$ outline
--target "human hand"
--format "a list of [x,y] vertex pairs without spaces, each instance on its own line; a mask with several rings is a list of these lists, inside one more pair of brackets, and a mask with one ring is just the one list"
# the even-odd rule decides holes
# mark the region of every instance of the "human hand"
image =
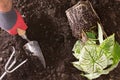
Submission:
[[21,15],[17,10],[12,9],[8,12],[0,12],[0,27],[4,30],[8,32],[9,34],[14,35],[18,34],[18,29],[20,29],[24,31],[26,31],[27,27],[27,26],[24,21]]

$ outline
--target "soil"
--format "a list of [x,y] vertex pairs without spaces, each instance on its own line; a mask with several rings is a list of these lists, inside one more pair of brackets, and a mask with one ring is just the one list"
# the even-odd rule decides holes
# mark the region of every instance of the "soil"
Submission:
[[[41,48],[46,61],[47,66],[45,70],[39,60],[35,57],[28,57],[25,53],[23,46],[23,45],[27,42],[18,36],[19,35],[13,36],[9,35],[8,33],[2,30],[0,32],[0,72],[1,76],[4,71],[4,66],[10,55],[12,51],[11,46],[14,46],[16,50],[17,62],[19,63],[24,60],[24,59],[29,58],[29,59],[27,63],[26,63],[14,72],[10,74],[7,74],[3,80],[88,80],[79,74],[82,73],[76,69],[72,66],[71,62],[76,60],[72,54],[72,49],[74,44],[77,39],[73,36],[66,16],[65,11],[66,10],[78,2],[78,0],[21,0],[14,0],[13,3],[15,8],[21,12],[21,13],[24,17],[25,21],[29,27],[27,31],[27,35],[30,40],[35,40],[39,42]],[[120,22],[120,1],[118,0],[90,0],[95,10],[100,18],[104,28],[105,32],[109,35],[110,35],[114,33],[116,34],[116,39],[120,44],[120,26],[119,28]],[[100,76],[99,78],[94,80],[120,80],[120,65],[118,65],[118,67],[109,73],[110,74]]]

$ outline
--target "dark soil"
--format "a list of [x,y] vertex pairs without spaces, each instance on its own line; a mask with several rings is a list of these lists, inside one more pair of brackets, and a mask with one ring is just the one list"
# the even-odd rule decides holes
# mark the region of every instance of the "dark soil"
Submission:
[[[18,9],[24,16],[24,18],[26,22],[29,27],[27,31],[27,34],[30,40],[37,40],[39,43],[45,58],[47,64],[47,68],[45,70],[38,59],[34,57],[29,58],[29,61],[13,73],[7,75],[4,79],[5,80],[88,80],[80,75],[81,72],[74,68],[71,64],[72,61],[76,61],[72,54],[72,49],[74,44],[76,40],[76,38],[72,36],[72,32],[69,25],[67,18],[65,14],[65,10],[66,10],[78,2],[78,0],[14,0],[14,7]],[[120,26],[119,28],[120,22],[120,1],[118,0],[89,0],[92,2],[93,6],[100,18],[105,30],[108,35],[110,35],[114,33],[116,34],[116,39],[119,43],[120,41]],[[27,57],[24,51],[22,46],[26,43],[26,41],[16,35],[17,36],[11,36],[6,32],[1,30],[0,35],[0,72],[1,76],[4,71],[4,66],[9,57],[11,53],[11,46],[14,46],[16,50],[16,53],[17,57],[19,63]],[[120,64],[119,66],[107,75],[103,75],[97,79],[95,80],[120,80]]]

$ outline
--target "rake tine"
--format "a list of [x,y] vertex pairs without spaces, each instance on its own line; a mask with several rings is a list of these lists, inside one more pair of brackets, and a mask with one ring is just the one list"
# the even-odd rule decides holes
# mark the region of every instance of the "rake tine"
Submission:
[[15,48],[13,47],[12,46],[13,50],[13,51],[10,57],[5,65],[5,71],[8,71],[9,73],[8,69],[11,69],[14,65],[16,63],[16,59],[14,59],[14,60],[9,67],[9,64],[13,57],[15,53]]
[[[28,59],[25,60],[15,67],[13,69],[11,69],[16,64],[16,57],[14,58],[13,62],[10,64],[11,61],[13,58],[15,53],[15,48],[14,47],[12,47],[13,48],[13,51],[9,59],[8,59],[7,63],[5,64],[5,68],[4,69],[5,69],[5,72],[2,74],[2,76],[0,76],[0,80],[2,80],[7,73],[11,73],[15,71],[17,69],[29,60]],[[10,64],[10,65],[9,64]],[[11,69],[11,70],[10,69]]]
[[29,60],[27,59],[22,62],[17,66],[11,70],[7,69],[4,70],[8,73],[12,73],[13,72],[21,66]]
[[2,80],[7,73],[8,72],[4,72],[2,75],[1,77],[0,75],[0,80]]
[[28,59],[25,60],[18,65],[14,68],[11,70],[10,69],[14,66],[16,62],[16,58],[14,58],[14,60],[9,67],[9,64],[14,56],[15,52],[15,48],[13,47],[12,46],[13,50],[13,51],[10,57],[5,66],[5,71],[8,73],[12,73],[13,72],[25,63],[26,63]]

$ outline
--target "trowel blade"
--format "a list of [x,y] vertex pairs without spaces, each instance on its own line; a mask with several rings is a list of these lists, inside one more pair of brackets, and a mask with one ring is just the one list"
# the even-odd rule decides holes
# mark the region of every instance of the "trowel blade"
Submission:
[[42,52],[38,42],[36,41],[30,41],[24,45],[24,49],[25,49],[31,52],[33,56],[39,57],[38,58],[41,62],[43,64],[44,68],[46,68],[46,64],[45,59]]

